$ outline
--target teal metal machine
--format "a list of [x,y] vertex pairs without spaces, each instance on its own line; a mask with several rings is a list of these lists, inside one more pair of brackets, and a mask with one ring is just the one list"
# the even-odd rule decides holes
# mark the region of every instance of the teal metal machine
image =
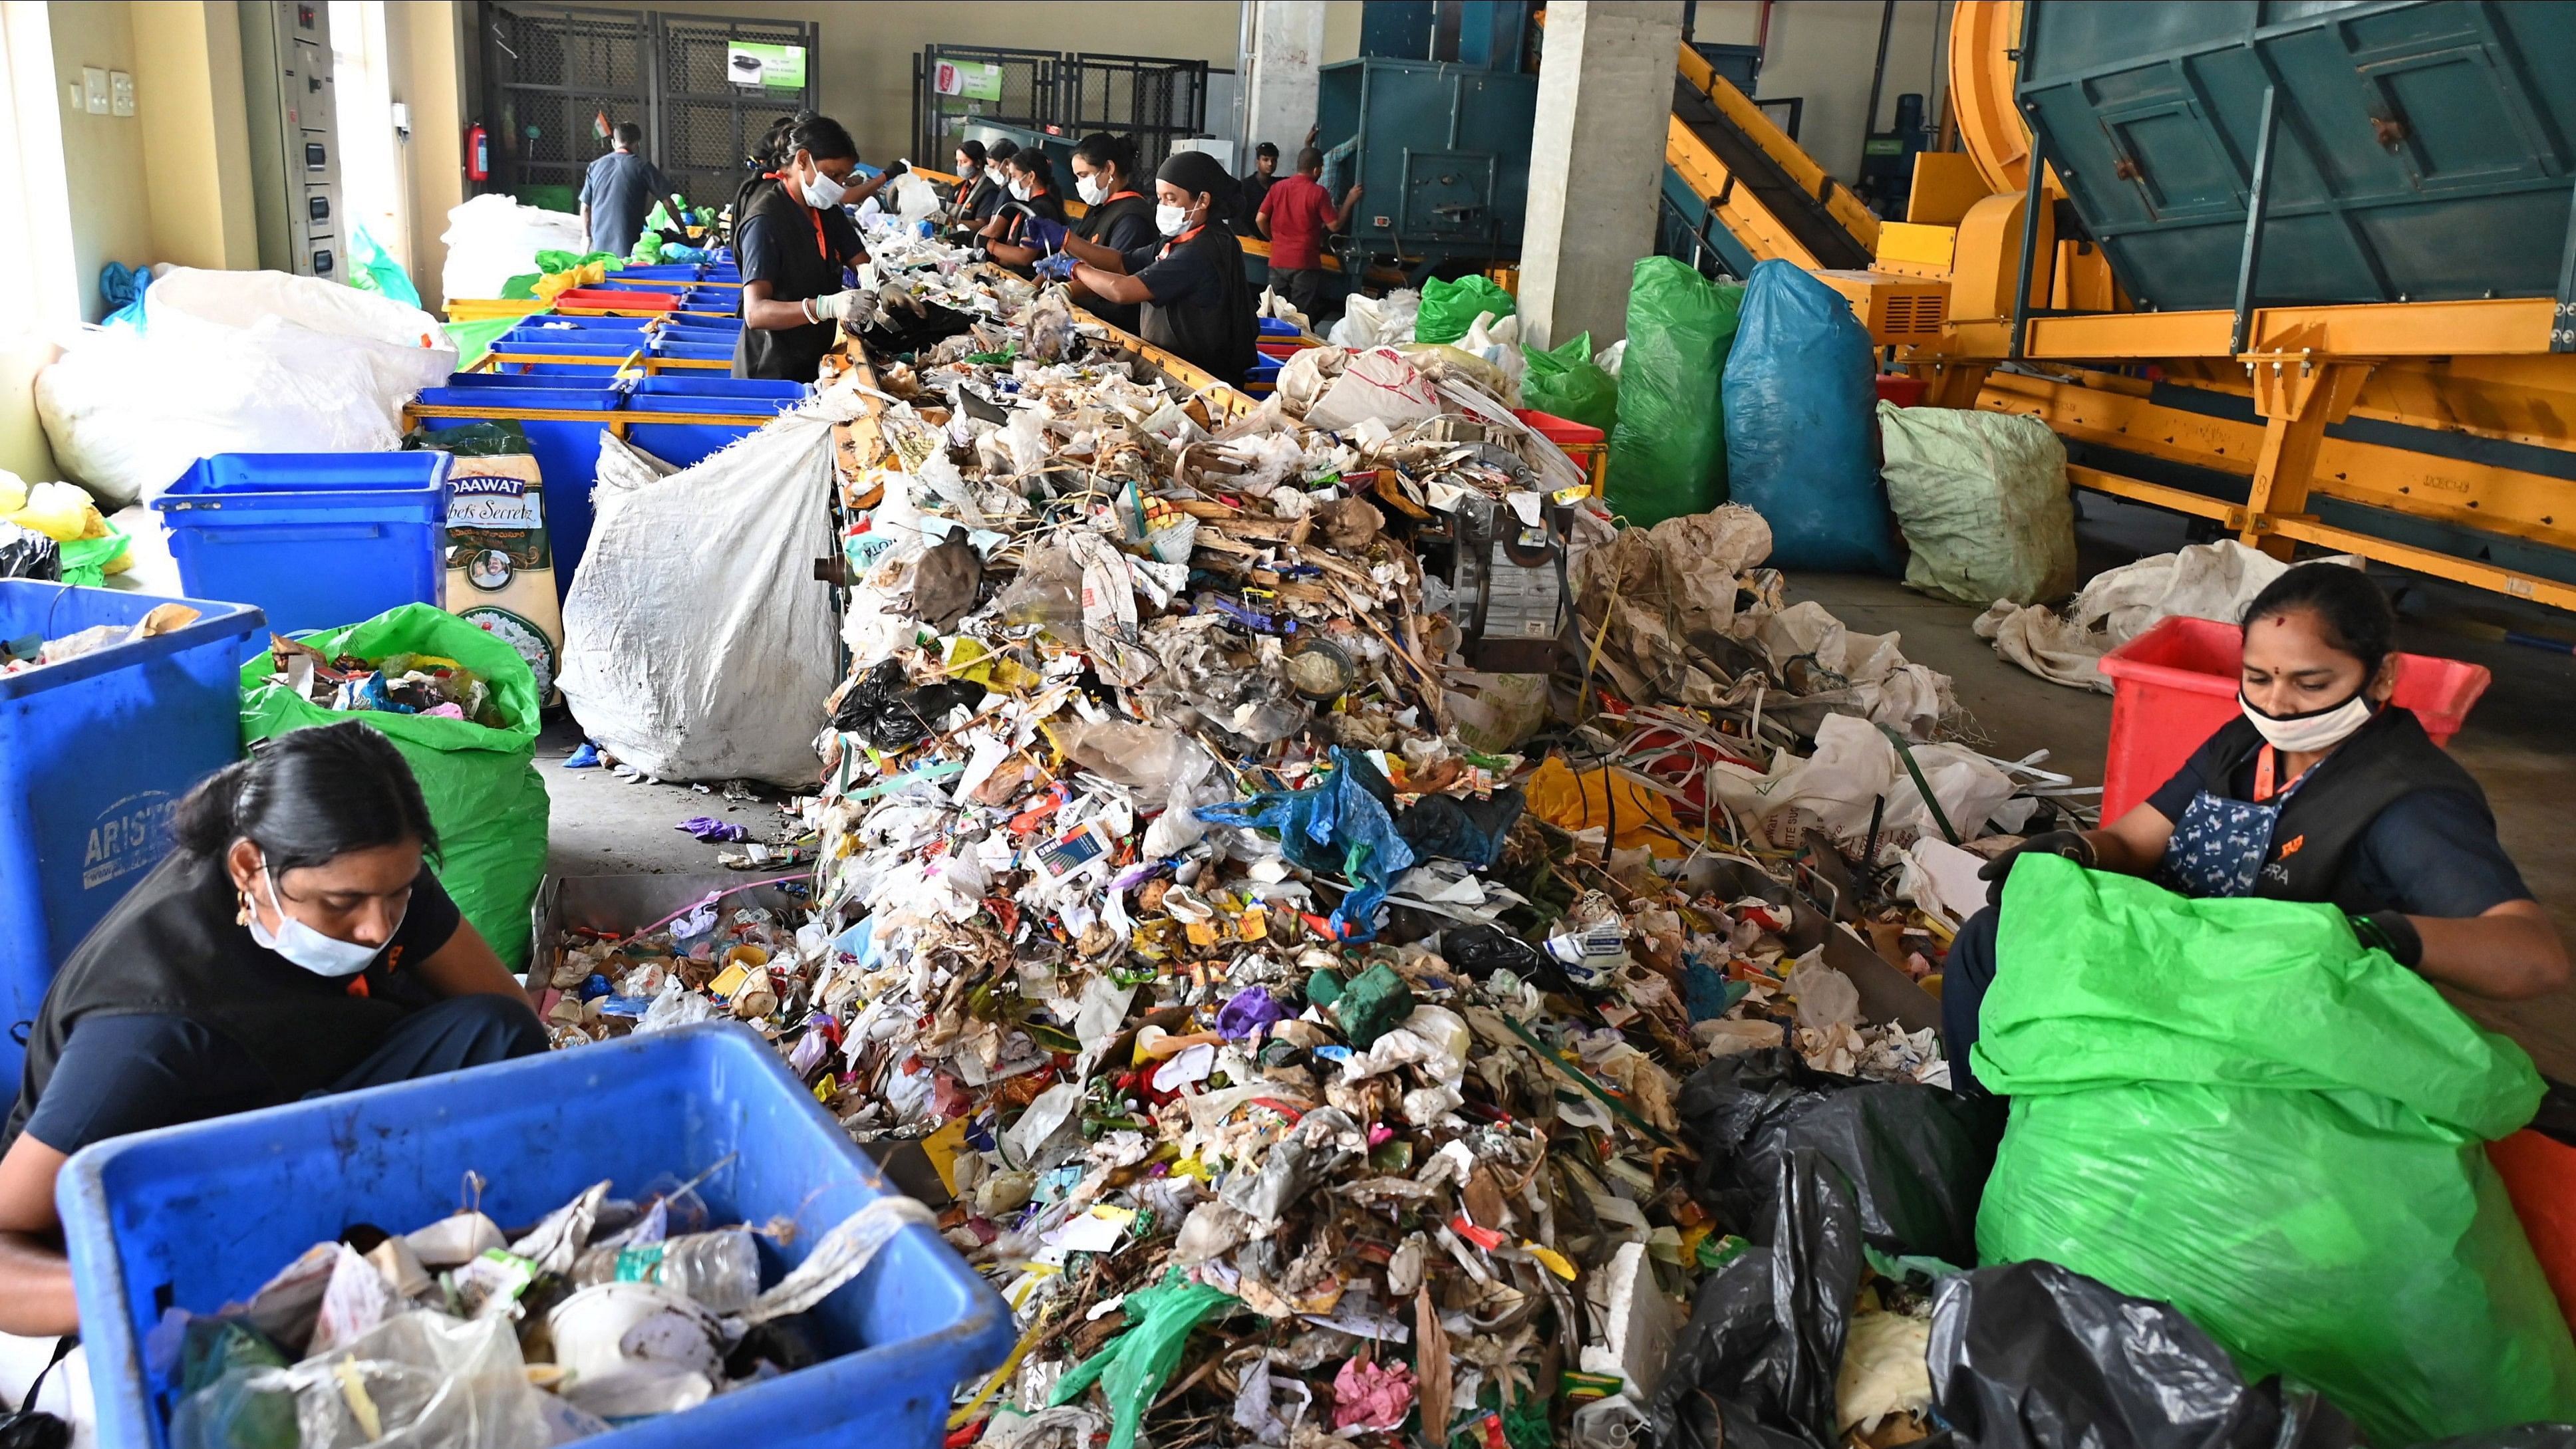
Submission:
[[[1530,3],[1522,0],[1372,0],[1364,10],[1361,58],[1322,67],[1317,122],[1326,160],[1324,185],[1337,199],[1354,181],[1365,187],[1342,259],[1347,270],[1364,263],[1399,266],[1414,281],[1467,274],[1518,256],[1526,212],[1529,158],[1537,87]],[[1293,165],[1292,138],[1274,139]]]

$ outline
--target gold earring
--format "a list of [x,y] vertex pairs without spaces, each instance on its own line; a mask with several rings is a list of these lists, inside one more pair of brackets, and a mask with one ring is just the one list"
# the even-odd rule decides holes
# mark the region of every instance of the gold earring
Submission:
[[249,925],[251,920],[251,908],[246,891],[237,892],[238,905],[235,924],[245,926]]

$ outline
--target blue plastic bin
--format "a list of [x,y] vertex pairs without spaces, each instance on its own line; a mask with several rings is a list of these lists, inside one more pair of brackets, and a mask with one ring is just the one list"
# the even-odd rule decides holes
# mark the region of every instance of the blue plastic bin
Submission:
[[618,279],[669,279],[696,280],[705,269],[700,265],[692,263],[659,263],[661,264],[630,265],[611,275]]
[[1261,318],[1259,322],[1259,335],[1266,337],[1298,337],[1306,335],[1297,325],[1281,319],[1271,318]]
[[734,344],[727,343],[668,342],[655,344],[654,356],[672,360],[710,362],[730,362],[737,350]]
[[407,603],[439,604],[444,587],[446,482],[452,459],[442,452],[224,454],[200,460],[157,500],[187,594],[257,605],[279,633],[347,626]]
[[701,325],[694,317],[690,325],[677,325],[666,327],[655,334],[656,341],[730,345],[738,339],[741,331],[738,319],[731,325]]
[[451,377],[450,385],[424,389],[419,400],[425,405],[504,409],[520,411],[614,411],[619,405],[622,391],[607,378],[585,381],[567,376],[531,373],[492,378],[496,382],[525,382],[528,386],[503,388],[484,385],[465,385],[462,374]]
[[133,625],[160,604],[181,601],[204,616],[176,631],[0,679],[0,922],[0,1027],[0,1080],[14,1097],[23,1057],[15,1026],[33,1021],[55,969],[89,931],[169,850],[171,811],[190,787],[239,756],[238,669],[254,642],[265,643],[267,619],[255,606],[0,579],[0,638],[62,637],[104,624]]
[[432,403],[431,392],[453,399],[458,394],[477,394],[462,405],[484,405],[488,400],[518,405],[522,394],[532,390],[567,390],[606,395],[611,400],[603,404],[584,402],[580,406],[614,406],[613,395],[625,385],[614,378],[588,382],[573,382],[559,376],[520,372],[509,373],[453,372],[443,386],[424,390],[421,400]]
[[[247,1296],[305,1249],[362,1222],[408,1231],[455,1210],[460,1172],[470,1168],[490,1180],[480,1206],[507,1230],[530,1224],[602,1178],[624,1197],[665,1173],[688,1177],[738,1153],[698,1189],[717,1221],[791,1219],[798,1229],[784,1246],[763,1238],[764,1277],[772,1283],[849,1213],[896,1191],[759,1037],[734,1023],[712,1023],[106,1141],[79,1152],[60,1173],[56,1196],[71,1260],[104,1449],[164,1447],[174,1387],[149,1375],[141,1345],[167,1303],[203,1313]],[[803,1319],[823,1360],[813,1367],[585,1441],[609,1449],[751,1444],[767,1449],[938,1449],[954,1386],[998,1367],[1016,1339],[1008,1308],[929,1227],[905,1227],[863,1272]]]
[[805,384],[789,381],[711,376],[665,375],[636,380],[624,406],[633,411],[723,413],[741,413],[766,417],[792,409],[810,397],[812,389]]

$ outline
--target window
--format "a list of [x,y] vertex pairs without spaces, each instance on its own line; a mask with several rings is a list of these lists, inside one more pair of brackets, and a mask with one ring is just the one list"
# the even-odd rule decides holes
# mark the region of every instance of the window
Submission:
[[383,0],[331,0],[329,11],[341,156],[342,210],[409,273],[413,270],[405,193],[407,157],[395,137],[391,108]]

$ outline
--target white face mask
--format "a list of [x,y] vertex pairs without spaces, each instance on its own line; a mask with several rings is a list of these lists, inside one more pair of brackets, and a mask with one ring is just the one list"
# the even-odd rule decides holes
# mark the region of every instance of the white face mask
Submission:
[[1024,201],[1028,200],[1030,196],[1029,184],[1023,179],[1014,179],[1009,185],[1009,193],[1015,200]]
[[1177,237],[1185,230],[1187,222],[1187,208],[1165,204],[1157,206],[1156,219],[1159,232],[1166,237]]
[[1100,205],[1108,196],[1108,186],[1096,174],[1077,178],[1077,190],[1081,200],[1088,206]]
[[2245,716],[2267,743],[2281,752],[2301,754],[2321,753],[2341,743],[2367,723],[2375,712],[2365,690],[2340,705],[2296,715],[2277,716],[2264,713],[2240,692],[2240,704]]
[[[262,876],[268,887],[270,908],[276,912],[282,926],[273,936],[262,923],[256,910],[250,913],[249,929],[255,943],[313,974],[330,979],[342,979],[363,972],[384,948],[343,941],[326,935],[300,921],[285,911],[273,874],[263,865]],[[402,917],[396,918],[395,931],[400,929]]]
[[844,184],[818,172],[814,180],[803,184],[802,193],[806,203],[817,209],[828,209],[838,205],[848,189]]

